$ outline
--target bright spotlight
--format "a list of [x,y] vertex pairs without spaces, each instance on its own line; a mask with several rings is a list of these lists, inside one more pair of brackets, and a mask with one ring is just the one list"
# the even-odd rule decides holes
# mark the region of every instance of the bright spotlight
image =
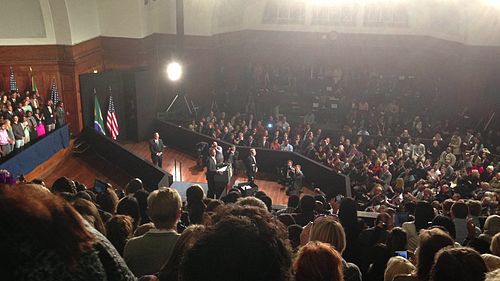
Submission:
[[172,62],[167,65],[167,73],[169,80],[173,81],[177,81],[181,78],[182,74],[182,67],[179,63],[175,62]]

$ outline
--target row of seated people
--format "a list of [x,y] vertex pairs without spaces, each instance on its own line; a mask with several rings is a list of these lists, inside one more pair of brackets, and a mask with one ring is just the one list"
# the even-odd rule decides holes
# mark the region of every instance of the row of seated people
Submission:
[[490,209],[488,217],[482,217],[481,208],[478,214],[475,200],[452,200],[436,205],[414,198],[406,202],[404,211],[387,208],[373,209],[375,220],[371,224],[358,217],[359,205],[353,198],[326,198],[320,192],[315,196],[290,196],[287,208],[275,211],[270,197],[260,191],[253,197],[243,197],[236,188],[219,200],[207,199],[202,188],[196,184],[186,189],[186,201],[182,202],[179,192],[170,188],[160,188],[150,193],[145,190],[140,179],[132,179],[124,189],[109,185],[99,190],[89,190],[83,185],[66,178],[60,178],[48,189],[40,179],[30,183],[17,183],[3,170],[1,179],[10,184],[0,185],[0,245],[6,258],[0,265],[5,280],[137,280],[219,280],[339,280],[385,280],[453,280],[462,281],[497,280],[500,275],[500,218],[497,206]]
[[28,91],[21,95],[17,91],[13,91],[9,95],[4,92],[0,92],[0,122],[1,126],[0,133],[0,156],[6,156],[16,150],[20,150],[23,146],[40,137],[42,137],[48,133],[66,124],[66,113],[64,109],[64,105],[62,101],[58,101],[54,107],[53,101],[49,99],[45,105],[42,105],[41,97],[36,93],[32,93]]
[[[342,136],[336,141],[324,135],[319,127],[314,133],[309,124],[293,128],[284,116],[276,123],[271,116],[266,130],[263,121],[255,121],[251,115],[246,119],[238,114],[228,119],[223,112],[219,117],[212,113],[198,122],[194,121],[189,125],[190,129],[236,145],[267,148],[277,150],[297,152],[326,165],[338,172],[349,176],[352,187],[361,192],[355,192],[361,195],[373,192],[375,184],[382,184],[385,195],[390,198],[406,195],[418,183],[433,197],[440,193],[440,189],[445,189],[446,199],[457,193],[463,198],[472,198],[472,192],[482,186],[483,191],[500,189],[500,165],[499,156],[492,153],[484,146],[481,140],[483,136],[479,133],[474,135],[470,131],[463,135],[456,132],[444,140],[440,133],[435,134],[431,145],[427,146],[418,139],[413,141],[408,131],[404,131],[401,136],[392,141],[384,140],[377,145],[370,139],[366,141],[366,136],[359,136],[355,143],[348,138]],[[272,141],[268,141],[270,135],[274,136]],[[399,177],[403,182],[395,182]]]

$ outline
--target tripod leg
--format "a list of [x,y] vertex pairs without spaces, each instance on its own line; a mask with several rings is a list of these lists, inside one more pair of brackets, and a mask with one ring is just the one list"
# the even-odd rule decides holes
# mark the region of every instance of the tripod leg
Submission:
[[167,112],[169,112],[171,108],[175,103],[177,99],[179,96],[177,93],[176,95],[171,103],[168,107],[166,111]]

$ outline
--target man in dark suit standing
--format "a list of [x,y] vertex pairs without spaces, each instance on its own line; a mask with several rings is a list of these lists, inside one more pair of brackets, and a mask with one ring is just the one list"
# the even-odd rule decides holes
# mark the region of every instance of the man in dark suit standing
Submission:
[[43,113],[45,120],[45,128],[47,133],[52,131],[55,130],[55,122],[56,124],[55,113],[53,107],[53,102],[50,98],[47,102],[46,106],[43,109]]
[[160,138],[159,133],[155,132],[153,137],[154,138],[149,141],[149,146],[151,154],[151,158],[154,165],[156,165],[162,169],[162,165],[163,151],[165,148],[163,142]]
[[255,178],[255,176],[258,170],[257,164],[255,156],[256,156],[256,151],[253,147],[249,152],[249,155],[246,162],[246,172],[248,179],[249,182],[253,182]]
[[215,176],[217,173],[217,161],[215,157],[216,155],[216,151],[213,147],[209,149],[209,155],[207,159],[206,165],[207,169],[206,174],[206,178],[208,187],[207,198],[209,198],[213,199],[217,194],[217,190],[215,180]]

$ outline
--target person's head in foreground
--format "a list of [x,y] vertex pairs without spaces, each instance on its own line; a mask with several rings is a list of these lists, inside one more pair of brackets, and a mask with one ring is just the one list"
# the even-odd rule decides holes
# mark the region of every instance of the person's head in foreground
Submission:
[[432,266],[434,263],[434,258],[437,252],[443,248],[455,245],[454,244],[454,240],[447,233],[440,229],[434,228],[435,229],[425,230],[421,231],[419,238],[420,242],[416,252],[417,264],[417,269],[416,273],[418,280],[427,280],[429,279]]
[[343,281],[343,271],[341,254],[337,251],[329,244],[317,241],[309,242],[299,250],[298,256],[293,265],[293,270],[295,277],[295,281]]
[[285,242],[287,237],[286,230],[283,224],[264,209],[255,207],[229,205],[218,208],[213,220],[214,225],[208,228],[194,245],[186,253],[182,261],[180,269],[180,278],[184,281],[221,281],[230,280],[253,281],[257,280],[266,281],[273,281],[290,280],[291,255],[289,245]]
[[488,270],[484,261],[481,257],[478,252],[470,248],[463,247],[455,248],[450,248],[441,249],[435,256],[435,263],[432,269],[432,275],[431,277],[433,281],[483,281]]

